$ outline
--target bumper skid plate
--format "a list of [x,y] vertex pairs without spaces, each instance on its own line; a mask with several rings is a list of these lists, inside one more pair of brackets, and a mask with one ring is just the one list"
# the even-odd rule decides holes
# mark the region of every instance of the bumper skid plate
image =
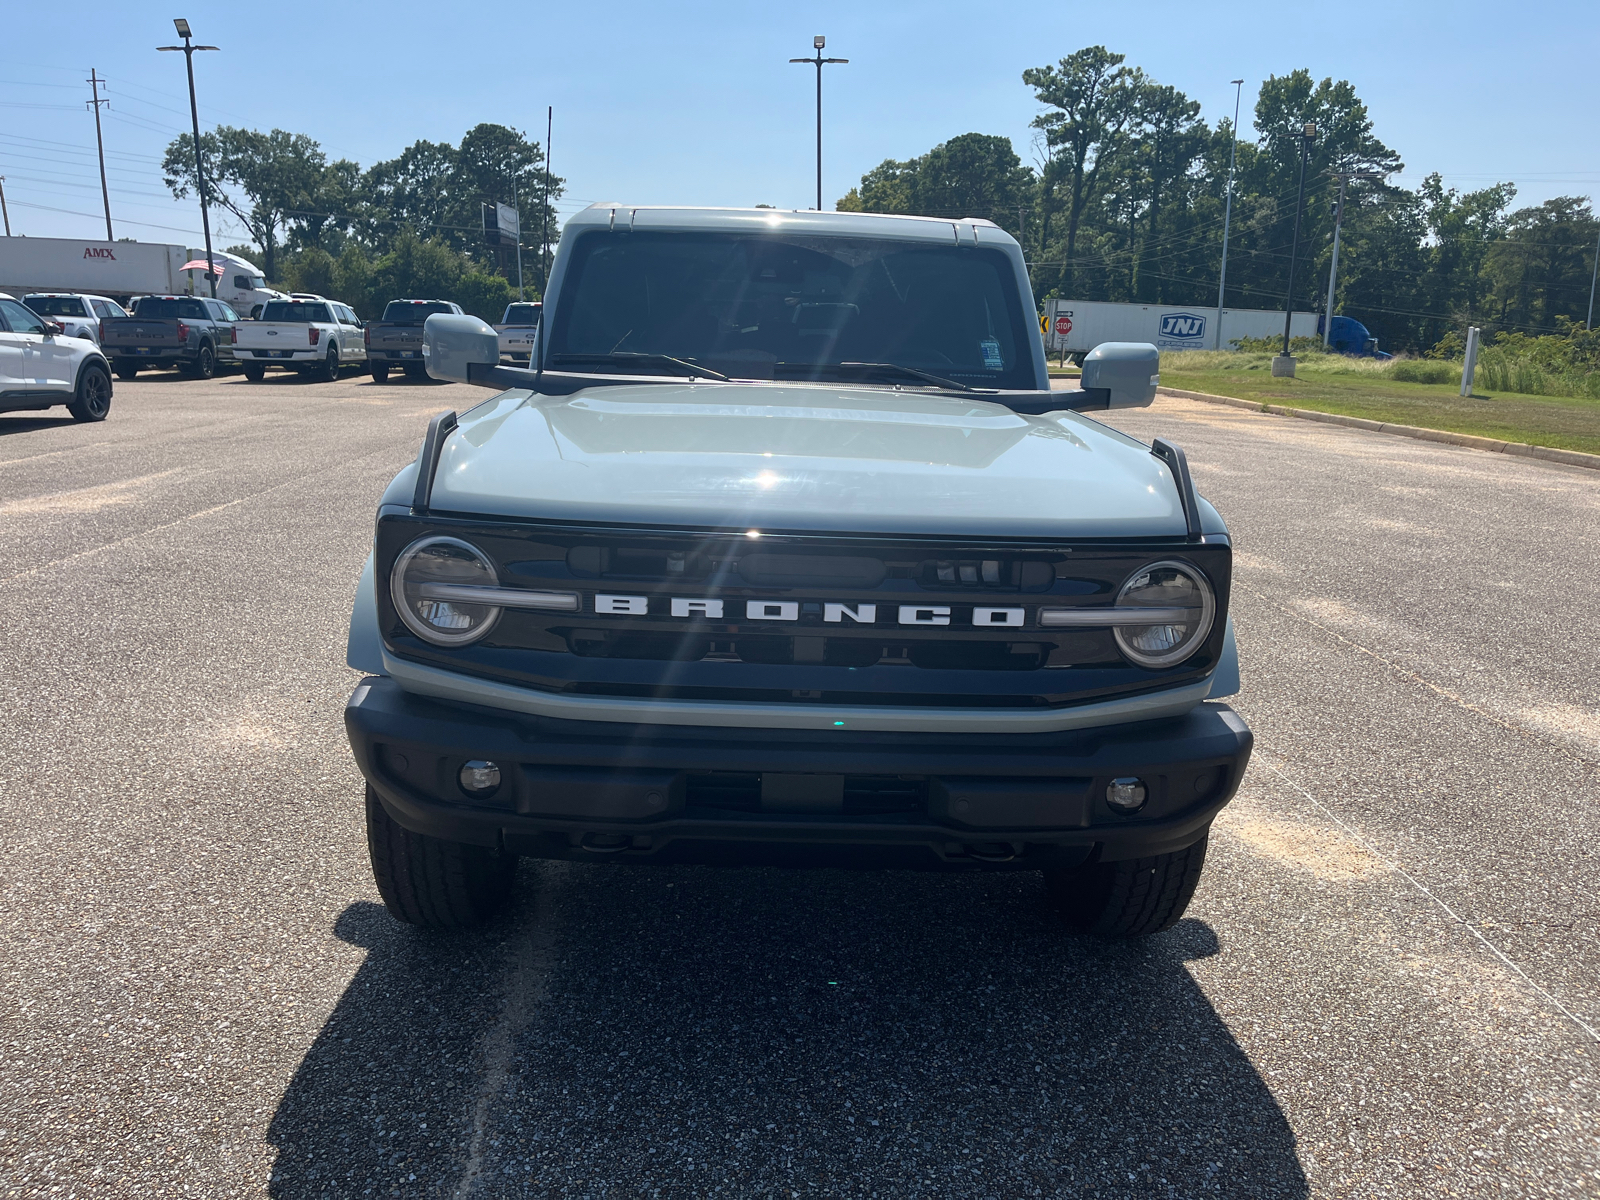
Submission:
[[[643,726],[557,720],[475,708],[408,693],[391,679],[372,676],[357,687],[345,708],[346,729],[360,769],[393,819],[416,832],[456,841],[507,847],[531,856],[591,860],[834,863],[938,868],[1039,867],[1170,853],[1199,839],[1235,791],[1251,752],[1252,734],[1230,707],[1206,701],[1182,716],[1104,728],[1041,734],[936,734]],[[502,782],[490,797],[470,797],[459,785],[460,768],[473,759],[495,762]],[[1112,809],[1104,797],[1109,780],[1128,776],[1144,780],[1149,796],[1132,816]]]

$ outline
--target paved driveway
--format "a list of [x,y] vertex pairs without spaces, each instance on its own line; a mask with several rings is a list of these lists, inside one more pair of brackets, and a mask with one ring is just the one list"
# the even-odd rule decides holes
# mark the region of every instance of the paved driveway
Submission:
[[1240,796],[1219,822],[1205,880],[1185,922],[1147,944],[1104,947],[1060,936],[1034,878],[525,864],[517,910],[492,930],[455,941],[397,926],[376,903],[339,710],[355,676],[341,664],[348,603],[382,485],[414,453],[429,414],[483,397],[477,389],[412,384],[186,381],[158,374],[118,385],[111,420],[88,428],[54,417],[0,416],[0,600],[11,624],[0,657],[0,1195],[692,1195],[1232,1197],[1592,1196],[1598,1192],[1600,697],[1600,477],[1583,471],[1172,400],[1115,420],[1186,447],[1202,491],[1229,516],[1239,548],[1235,614],[1257,754]]

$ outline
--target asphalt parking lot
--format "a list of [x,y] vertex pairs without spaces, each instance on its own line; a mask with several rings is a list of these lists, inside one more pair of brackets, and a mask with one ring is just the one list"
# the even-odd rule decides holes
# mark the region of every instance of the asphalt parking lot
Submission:
[[360,780],[343,740],[345,620],[381,488],[414,454],[429,415],[484,398],[476,388],[407,383],[190,380],[157,374],[118,384],[109,421],[76,426],[62,413],[0,415],[0,595],[12,627],[0,650],[0,1055],[0,1194],[27,1196],[615,1196],[1572,1197],[1600,1195],[1600,785],[1599,473],[1176,400],[1116,418],[1120,428],[1184,446],[1201,489],[1229,518],[1239,551],[1234,610],[1256,756],[1239,797],[1218,822],[1205,879],[1185,922],[1145,944],[1102,946],[1058,934],[1036,878],[524,864],[516,911],[483,934],[451,940],[393,923],[378,904],[365,855]]

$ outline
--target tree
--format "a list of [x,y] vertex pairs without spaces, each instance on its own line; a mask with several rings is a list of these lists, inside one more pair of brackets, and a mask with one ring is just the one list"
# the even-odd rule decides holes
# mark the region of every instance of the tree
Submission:
[[1142,72],[1122,66],[1126,56],[1109,52],[1104,46],[1090,46],[1060,60],[1059,65],[1025,69],[1022,81],[1034,88],[1037,101],[1053,110],[1036,116],[1032,124],[1043,132],[1048,155],[1043,174],[1042,200],[1043,237],[1048,241],[1050,220],[1056,209],[1056,188],[1066,186],[1067,231],[1065,245],[1065,278],[1072,279],[1079,227],[1085,210],[1097,194],[1102,168],[1120,149],[1124,133],[1135,112],[1135,97],[1144,80]]
[[[263,252],[263,268],[269,279],[276,278],[276,256],[281,232],[290,221],[305,222],[312,215],[327,161],[318,143],[306,136],[275,129],[268,133],[220,125],[214,132],[201,135],[200,145],[206,164],[206,195],[208,202],[226,210],[243,223]],[[168,145],[163,162],[164,181],[178,200],[197,192],[193,135],[183,134]]]
[[838,210],[989,219],[1015,232],[1020,219],[1018,209],[1031,201],[1032,172],[1022,165],[1008,138],[969,132],[939,144],[922,156],[905,162],[887,160],[863,177],[859,188],[854,188],[835,204]]

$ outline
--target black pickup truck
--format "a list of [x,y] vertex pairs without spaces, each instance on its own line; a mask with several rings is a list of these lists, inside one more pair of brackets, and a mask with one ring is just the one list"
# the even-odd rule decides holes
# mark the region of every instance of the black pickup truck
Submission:
[[439,300],[398,299],[389,301],[380,320],[367,323],[364,334],[370,373],[375,382],[384,383],[391,367],[401,368],[409,379],[427,379],[426,367],[422,353],[424,323],[430,315],[441,314],[461,315],[462,309],[456,303]]
[[133,379],[143,366],[177,367],[193,378],[208,379],[215,375],[220,363],[233,363],[233,328],[241,319],[225,302],[202,297],[149,295],[139,299],[133,316],[103,320],[101,346],[120,379]]

